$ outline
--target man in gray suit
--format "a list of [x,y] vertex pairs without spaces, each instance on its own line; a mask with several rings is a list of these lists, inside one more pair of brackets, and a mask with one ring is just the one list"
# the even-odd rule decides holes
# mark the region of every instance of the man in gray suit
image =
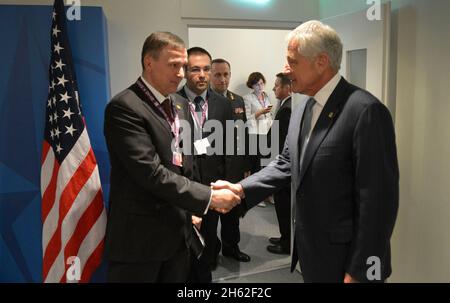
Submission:
[[399,177],[394,128],[391,116],[387,108],[370,93],[350,84],[338,73],[342,56],[342,43],[334,30],[318,21],[308,21],[290,33],[287,54],[286,74],[291,78],[293,91],[310,96],[308,100],[299,105],[293,112],[283,152],[267,167],[237,184],[220,181],[213,184],[214,188],[229,188],[246,200],[242,203],[249,209],[290,182],[292,194],[294,234],[291,269],[292,271],[299,260],[305,282],[382,282],[391,275],[390,240],[398,211],[398,183]]

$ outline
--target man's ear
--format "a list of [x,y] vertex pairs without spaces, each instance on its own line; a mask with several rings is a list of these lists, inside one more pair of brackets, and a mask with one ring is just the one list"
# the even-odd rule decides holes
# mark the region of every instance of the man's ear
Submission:
[[322,72],[328,68],[330,64],[330,61],[328,56],[326,53],[322,53],[318,55],[316,59],[316,65],[320,72]]
[[144,65],[146,70],[150,70],[152,66],[154,60],[150,54],[146,54],[144,57]]

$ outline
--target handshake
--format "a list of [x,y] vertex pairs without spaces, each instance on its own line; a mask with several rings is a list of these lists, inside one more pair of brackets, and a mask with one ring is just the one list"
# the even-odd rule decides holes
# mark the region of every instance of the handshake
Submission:
[[243,188],[241,184],[234,184],[226,181],[218,180],[218,181],[211,183],[212,193],[210,207],[212,209],[223,214],[227,213],[240,203],[244,197],[244,193]]

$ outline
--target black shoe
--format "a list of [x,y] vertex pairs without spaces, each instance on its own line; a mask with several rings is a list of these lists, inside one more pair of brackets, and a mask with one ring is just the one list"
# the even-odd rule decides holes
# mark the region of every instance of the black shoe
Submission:
[[269,237],[269,242],[272,244],[276,245],[280,245],[281,241],[281,237],[271,237],[270,239]]
[[269,245],[268,247],[267,245],[267,250],[272,253],[276,254],[289,255],[290,253],[290,251],[288,249],[284,249],[282,246],[278,245]]
[[229,251],[225,250],[222,249],[222,255],[226,257],[230,257],[240,262],[248,262],[252,259],[248,255],[242,252],[238,249]]

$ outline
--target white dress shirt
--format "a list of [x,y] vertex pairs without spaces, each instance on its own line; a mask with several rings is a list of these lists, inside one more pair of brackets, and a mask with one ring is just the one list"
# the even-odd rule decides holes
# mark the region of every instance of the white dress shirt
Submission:
[[152,93],[160,104],[162,104],[168,97],[163,96],[162,94],[151,85],[141,76],[141,79],[143,82]]

